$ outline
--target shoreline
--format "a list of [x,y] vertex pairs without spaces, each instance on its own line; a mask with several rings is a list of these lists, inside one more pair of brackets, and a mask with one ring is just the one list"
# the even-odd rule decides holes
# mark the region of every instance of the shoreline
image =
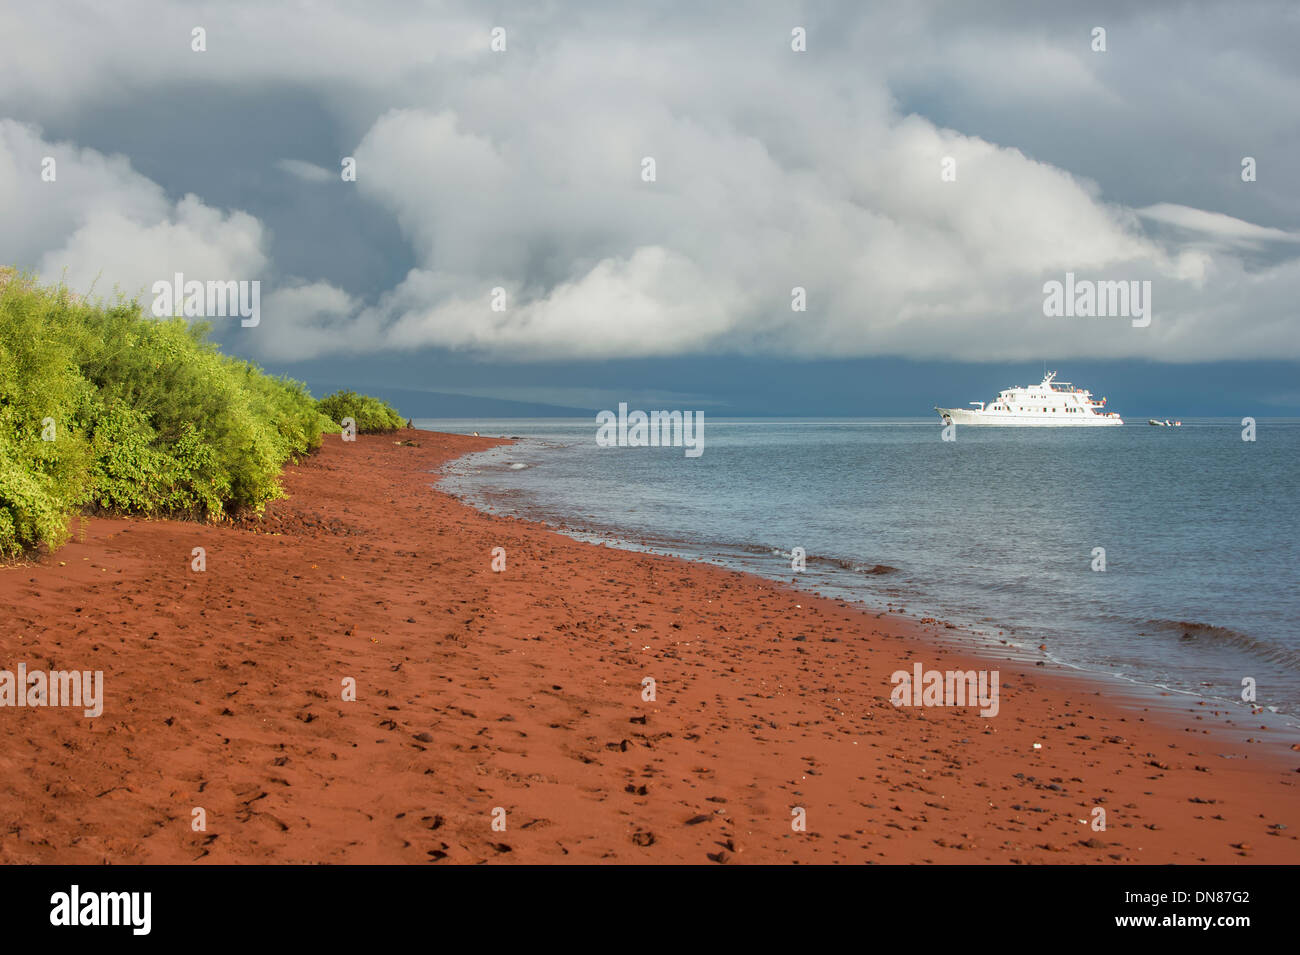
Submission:
[[[582,543],[535,523],[481,513],[436,489],[433,471],[459,455],[506,441],[407,429],[326,446],[283,473],[288,498],[271,504],[264,520],[234,527],[88,517],[65,548],[30,564],[0,568],[0,598],[13,608],[0,663],[104,670],[105,715],[91,720],[65,711],[0,709],[10,737],[0,804],[10,829],[0,844],[2,862],[888,862],[1297,863],[1296,758],[1246,739],[1253,731],[1175,706],[1152,714],[1063,667],[1022,665],[947,646],[932,625],[863,610],[838,599],[707,563]],[[918,664],[943,670],[996,664],[1002,672],[1000,715],[986,719],[965,708],[897,708],[890,704],[888,673]],[[207,571],[188,568],[194,546],[206,547]],[[791,830],[791,808],[806,809],[807,832]],[[356,679],[357,700],[340,700],[341,678]],[[1107,810],[1105,832],[1087,824],[1096,806]],[[206,832],[191,830],[192,809],[206,810]],[[656,701],[641,700],[645,677],[656,680]],[[490,567],[496,546],[505,548],[506,570]],[[506,831],[491,828],[495,808],[505,808]]]
[[[1190,682],[1167,684],[1107,670],[1099,666],[1073,663],[1054,655],[1041,640],[1052,633],[1025,633],[1020,625],[1009,625],[1006,621],[978,623],[945,613],[944,609],[915,594],[910,597],[873,594],[822,571],[820,581],[811,569],[814,562],[841,564],[843,557],[808,554],[809,570],[799,574],[767,572],[759,563],[761,558],[788,560],[790,556],[772,548],[713,541],[705,543],[633,531],[618,526],[574,519],[553,507],[521,506],[510,491],[503,494],[472,485],[448,492],[458,503],[492,516],[526,521],[580,543],[617,548],[631,552],[704,564],[753,576],[804,593],[846,603],[864,614],[885,616],[926,628],[927,638],[953,652],[970,654],[987,661],[1025,666],[1041,665],[1064,675],[1075,677],[1124,700],[1129,708],[1181,714],[1213,715],[1228,733],[1258,729],[1263,735],[1250,740],[1285,756],[1294,740],[1300,739],[1300,713],[1276,712],[1257,704],[1247,707],[1241,701],[1208,695]],[[467,454],[454,463],[468,466],[466,459],[514,444],[517,439],[499,435],[500,445]],[[444,469],[437,482],[441,489],[447,477],[465,480],[465,473],[451,474]],[[931,603],[929,610],[907,610],[915,598]],[[1182,626],[1218,629],[1217,625],[1183,621]]]

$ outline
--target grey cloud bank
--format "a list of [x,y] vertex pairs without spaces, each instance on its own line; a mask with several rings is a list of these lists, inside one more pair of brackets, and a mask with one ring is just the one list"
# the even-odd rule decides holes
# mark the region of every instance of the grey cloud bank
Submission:
[[[501,360],[636,358],[725,352],[814,358],[885,355],[924,359],[1136,358],[1167,362],[1300,357],[1296,205],[1296,64],[1280,52],[1300,27],[1274,3],[1246,3],[1210,17],[1187,3],[1100,6],[1083,20],[1013,3],[973,13],[961,4],[911,4],[903,11],[754,4],[739,12],[671,5],[656,13],[578,4],[539,11],[517,4],[488,18],[470,5],[268,8],[248,2],[180,9],[127,2],[111,19],[91,6],[58,16],[42,7],[8,24],[9,43],[25,54],[1,60],[0,213],[17,227],[0,236],[0,258],[84,288],[138,290],[178,271],[202,281],[265,275],[261,323],[239,347],[275,361],[435,347]],[[289,199],[216,202],[140,174],[146,156],[107,154],[77,141],[78,117],[163,83],[183,84],[197,103],[251,87],[273,102],[308,85],[345,137],[334,154],[249,155],[242,160],[319,212],[298,230]],[[327,264],[353,223],[337,212],[343,190],[394,225],[408,269],[378,292],[341,282]],[[1154,315],[1146,326],[1044,317],[1043,284],[1070,272],[1095,281],[1151,281]],[[320,270],[277,270],[287,242],[320,247]],[[1133,112],[1150,111],[1155,136],[1133,135]],[[1108,29],[1108,52],[1090,50],[1092,20]],[[208,53],[189,50],[192,25],[207,27]],[[57,158],[57,181],[39,181],[41,157]],[[808,52],[791,50],[792,27],[807,27]],[[488,47],[494,25],[508,29],[506,52]],[[357,182],[340,179],[342,157],[357,157]],[[1242,181],[1241,158],[1257,159],[1257,181]],[[791,310],[793,287],[807,289],[807,311]],[[641,178],[644,157],[655,158],[655,181]],[[505,309],[492,310],[493,289],[504,289]],[[254,175],[237,164],[212,176]]]

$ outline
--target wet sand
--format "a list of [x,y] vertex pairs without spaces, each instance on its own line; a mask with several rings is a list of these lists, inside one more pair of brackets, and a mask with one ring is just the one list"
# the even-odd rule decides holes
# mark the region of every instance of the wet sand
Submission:
[[[451,458],[498,441],[408,430],[325,447],[284,474],[289,497],[270,506],[265,519],[232,526],[93,518],[74,521],[74,541],[55,554],[0,570],[0,668],[103,670],[104,715],[94,720],[71,708],[0,708],[0,862],[673,863],[1299,863],[1298,753],[1250,720],[1247,707],[1215,716],[1194,705],[1148,711],[1109,688],[1048,667],[971,656],[944,645],[944,626],[889,617],[717,567],[576,542],[535,524],[480,514],[433,488],[434,469]],[[889,674],[919,662],[927,669],[998,669],[1000,713],[985,719],[973,708],[895,708]],[[206,549],[206,571],[190,569],[194,547]],[[1092,830],[1095,807],[1106,809],[1106,831]],[[356,701],[342,700],[344,678],[356,680]],[[495,547],[505,548],[505,571],[492,570]],[[806,832],[792,829],[794,809],[805,810]],[[643,679],[655,680],[655,701],[643,701]],[[191,828],[196,807],[206,814],[206,831]]]

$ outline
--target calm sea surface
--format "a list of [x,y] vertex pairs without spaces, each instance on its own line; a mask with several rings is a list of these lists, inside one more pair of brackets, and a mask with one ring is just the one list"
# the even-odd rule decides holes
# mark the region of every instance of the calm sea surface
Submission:
[[[1239,703],[1243,677],[1255,679],[1259,701],[1295,724],[1300,716],[1300,420],[1259,419],[1257,441],[1243,442],[1239,420],[1193,419],[1177,430],[1132,423],[1113,429],[958,429],[956,442],[942,442],[936,419],[706,420],[704,455],[688,459],[681,448],[600,448],[593,420],[417,421],[432,430],[522,437],[518,444],[461,459],[441,487],[483,509],[567,525],[570,535],[712,561],[880,607],[904,607],[909,615],[938,617],[970,629],[977,639],[1033,647],[1046,642],[1051,659],[1132,682]],[[798,546],[807,553],[807,572],[794,575],[789,554]],[[1094,548],[1105,548],[1105,571],[1093,571]]]

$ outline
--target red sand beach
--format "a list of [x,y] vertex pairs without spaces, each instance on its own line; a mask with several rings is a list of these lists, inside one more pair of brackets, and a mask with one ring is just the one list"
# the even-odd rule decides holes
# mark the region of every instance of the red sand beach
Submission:
[[[5,608],[0,668],[103,670],[104,714],[95,720],[72,708],[0,708],[0,861],[7,863],[527,862],[704,863],[1300,863],[1297,754],[1268,736],[1238,707],[1230,725],[1191,705],[1157,713],[1055,669],[968,656],[944,648],[941,628],[876,614],[732,571],[575,542],[535,524],[480,514],[431,487],[440,463],[497,441],[415,431],[327,444],[283,476],[288,497],[269,507],[265,520],[234,526],[92,518],[74,522],[74,541],[53,555],[0,570],[0,602]],[[890,674],[919,662],[933,669],[999,669],[1000,713],[985,719],[972,708],[897,708],[890,704]],[[191,570],[192,548],[206,548],[206,572]],[[656,701],[642,702],[643,678],[656,680]],[[806,810],[806,832],[792,829],[792,808]],[[494,547],[506,549],[505,572],[492,571]],[[342,700],[342,680],[356,679],[356,701]],[[1106,831],[1089,826],[1097,806],[1106,809]],[[194,808],[205,810],[206,832],[191,829]],[[505,809],[504,831],[492,828],[495,808]]]

